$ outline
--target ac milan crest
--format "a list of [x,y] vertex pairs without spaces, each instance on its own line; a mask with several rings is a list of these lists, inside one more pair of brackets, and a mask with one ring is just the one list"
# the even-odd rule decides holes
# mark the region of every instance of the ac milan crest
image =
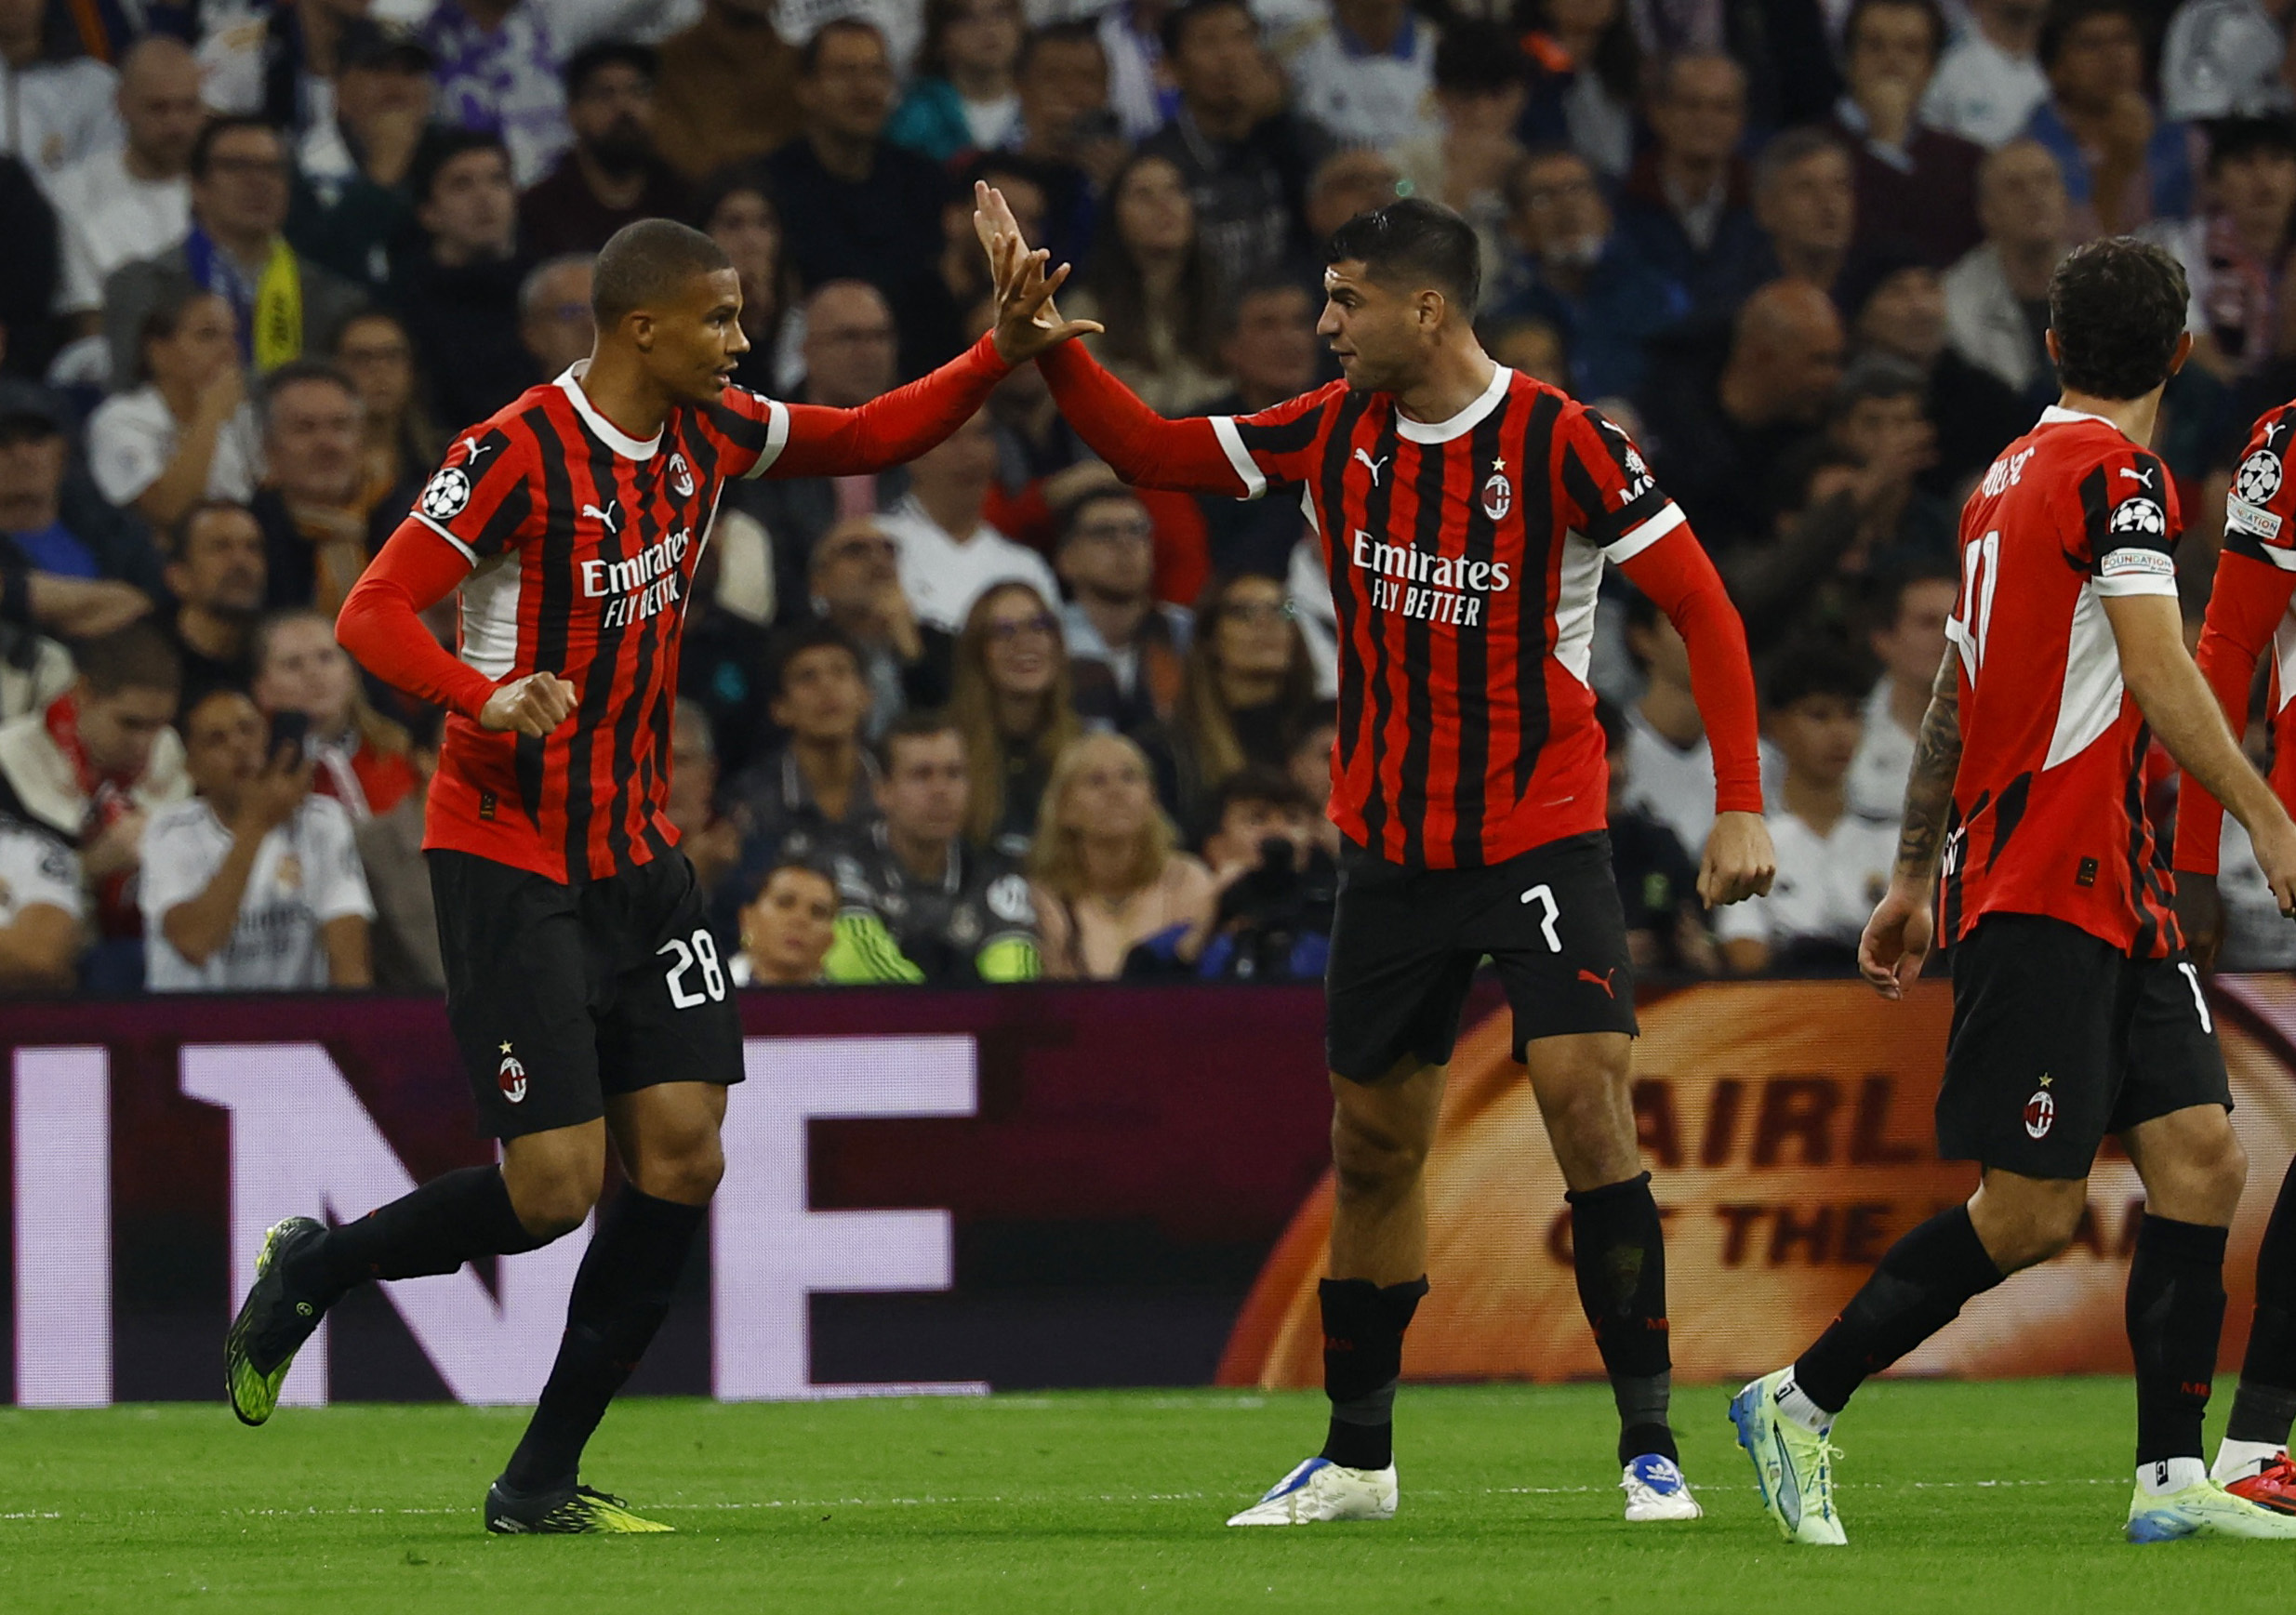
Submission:
[[2027,1101],[2024,1108],[2024,1124],[2029,1137],[2037,1141],[2046,1137],[2053,1126],[2056,1107],[2052,1094],[2045,1087],[2037,1090]]
[[502,1056],[498,1072],[498,1086],[507,1103],[516,1105],[524,1101],[528,1090],[527,1077],[522,1063],[511,1053],[511,1045],[506,1041],[500,1045]]
[[1512,485],[1506,473],[1504,461],[1494,461],[1490,474],[1481,489],[1481,506],[1485,514],[1493,522],[1504,520],[1511,510],[1514,496]]

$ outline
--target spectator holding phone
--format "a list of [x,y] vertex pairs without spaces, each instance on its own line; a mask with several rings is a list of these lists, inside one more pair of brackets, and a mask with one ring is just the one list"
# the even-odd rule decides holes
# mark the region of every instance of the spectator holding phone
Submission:
[[148,986],[154,991],[228,991],[368,986],[371,983],[368,932],[374,910],[354,843],[351,820],[339,802],[312,793],[312,771],[293,736],[272,735],[250,697],[220,689],[206,695],[183,719],[187,767],[198,795],[153,814],[143,834],[140,901],[145,920]]

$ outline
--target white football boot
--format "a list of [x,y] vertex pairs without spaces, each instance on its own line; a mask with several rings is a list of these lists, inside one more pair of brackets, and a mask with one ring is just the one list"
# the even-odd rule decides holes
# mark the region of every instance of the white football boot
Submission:
[[1229,1526],[1291,1526],[1343,1520],[1385,1520],[1396,1515],[1399,1496],[1397,1472],[1392,1463],[1379,1471],[1343,1467],[1318,1456],[1296,1466],[1253,1505],[1227,1520]]
[[1643,1454],[1626,1464],[1620,1485],[1626,1496],[1625,1518],[1631,1523],[1699,1519],[1704,1515],[1676,1461],[1657,1454]]

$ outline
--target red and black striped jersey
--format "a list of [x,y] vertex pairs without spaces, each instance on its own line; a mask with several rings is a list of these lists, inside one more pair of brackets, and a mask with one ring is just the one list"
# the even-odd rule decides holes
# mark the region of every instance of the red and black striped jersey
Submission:
[[1426,424],[1400,414],[1393,395],[1336,383],[1249,417],[1156,419],[1082,351],[1068,344],[1042,366],[1069,421],[1129,481],[1254,497],[1293,483],[1321,536],[1337,614],[1341,696],[1330,814],[1345,834],[1392,862],[1440,868],[1494,864],[1550,841],[1605,827],[1608,765],[1587,676],[1598,586],[1606,561],[1620,563],[1682,627],[1715,751],[1719,810],[1761,812],[1753,691],[1741,627],[1709,563],[1623,430],[1554,388],[1499,365],[1483,393],[1450,420]]
[[2143,807],[2148,726],[2123,684],[2117,641],[2102,603],[2108,597],[2176,593],[2173,549],[2182,527],[2173,487],[2163,463],[2102,417],[2052,407],[1992,464],[1962,510],[1958,541],[1962,583],[1947,633],[1958,655],[1961,748],[1942,866],[1941,919],[1944,939],[1957,942],[1990,911],[2045,915],[2064,920],[2139,957],[2161,957],[2181,945],[2170,906],[2173,886]]
[[[2236,735],[2245,732],[2255,667],[2268,647],[2271,653],[2266,710],[2274,736],[2270,781],[2282,805],[2296,813],[2296,479],[2288,475],[2285,457],[2296,435],[2296,403],[2268,411],[2256,421],[2228,494],[2222,551],[2196,657]],[[2178,801],[2174,868],[2210,875],[2219,872],[2223,806],[2196,780],[2186,776]]]
[[1682,523],[1623,430],[1550,386],[1500,366],[1483,395],[1449,421],[1425,424],[1401,416],[1391,394],[1352,391],[1342,381],[1254,416],[1212,422],[1249,495],[1294,483],[1323,541],[1343,654],[1333,810],[1342,831],[1392,861],[1438,867],[1496,863],[1543,842],[1603,827],[1607,821],[1605,750],[1587,676],[1597,591],[1605,560],[1627,561]]
[[[439,770],[429,791],[425,845],[460,850],[572,883],[646,864],[677,843],[666,809],[681,629],[723,485],[732,477],[864,474],[913,457],[971,416],[1006,369],[986,338],[972,351],[920,381],[854,411],[785,404],[731,386],[715,402],[676,404],[654,438],[634,440],[604,417],[580,385],[583,365],[527,392],[460,438],[344,607],[338,637],[363,663],[393,684],[450,708]],[[576,686],[576,712],[546,738],[485,729],[476,720],[495,688],[538,671],[551,671]],[[458,656],[449,661],[413,616],[459,586]]]

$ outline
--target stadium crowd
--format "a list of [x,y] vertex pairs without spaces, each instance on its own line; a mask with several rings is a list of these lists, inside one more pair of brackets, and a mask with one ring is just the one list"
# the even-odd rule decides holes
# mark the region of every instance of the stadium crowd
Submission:
[[[420,826],[441,718],[362,678],[331,632],[334,611],[458,432],[589,354],[591,256],[625,222],[669,215],[713,235],[740,271],[749,387],[856,406],[955,353],[991,322],[969,189],[986,178],[1076,276],[1063,311],[1103,321],[1100,357],[1163,413],[1249,413],[1335,376],[1318,338],[1321,239],[1353,214],[1414,193],[1457,207],[1482,233],[1486,347],[1625,424],[1726,576],[1761,671],[1776,891],[1710,917],[1692,890],[1714,789],[1683,645],[1664,616],[1615,579],[1598,611],[1592,672],[1611,743],[1613,851],[1640,966],[1688,974],[1841,972],[1889,872],[1902,784],[1956,594],[1954,522],[1969,485],[2055,394],[2042,340],[2050,271],[2073,244],[2132,230],[2168,245],[2188,271],[2197,359],[2171,385],[2160,443],[2190,523],[2181,577],[2196,618],[2245,423],[2296,391],[2296,297],[2284,297],[2296,211],[2296,66],[2276,0],[0,0],[0,988],[46,992],[441,986]],[[1337,648],[1318,543],[1297,504],[1135,493],[1086,456],[1029,366],[939,448],[883,477],[740,483],[726,496],[686,609],[671,808],[738,982],[1001,982],[1033,978],[1311,979],[1321,975],[1338,845],[1325,819]],[[2296,964],[2296,946],[2248,859],[2226,857],[2233,968]]]

